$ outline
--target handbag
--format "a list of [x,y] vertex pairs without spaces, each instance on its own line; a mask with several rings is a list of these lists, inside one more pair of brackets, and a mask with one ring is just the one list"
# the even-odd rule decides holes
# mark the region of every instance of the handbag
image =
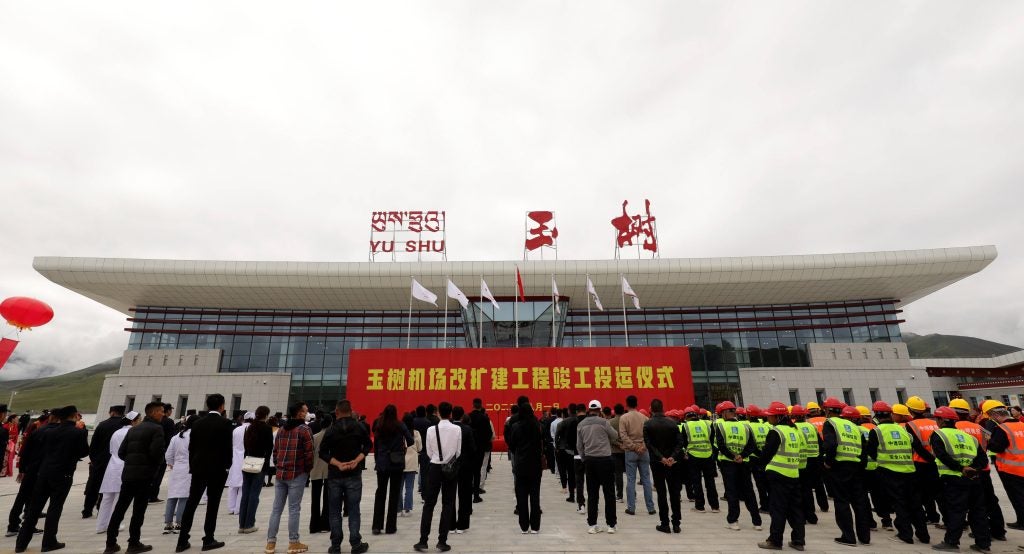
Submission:
[[406,443],[404,437],[401,437],[401,450],[393,449],[389,451],[389,461],[392,466],[405,466]]
[[[457,479],[459,471],[459,458],[456,456],[447,463],[443,464],[441,469],[443,478],[447,481],[451,481]],[[442,462],[444,457],[439,436],[439,425],[435,427],[435,437],[437,442],[439,457]]]
[[256,474],[261,473],[264,465],[265,459],[257,456],[244,456],[242,467],[242,472]]

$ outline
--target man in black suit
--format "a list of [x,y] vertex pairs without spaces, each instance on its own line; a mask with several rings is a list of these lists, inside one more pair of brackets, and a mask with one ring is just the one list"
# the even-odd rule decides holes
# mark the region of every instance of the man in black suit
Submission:
[[110,440],[113,433],[124,426],[123,421],[126,407],[122,405],[114,405],[109,408],[109,418],[98,424],[95,428],[90,446],[89,476],[85,489],[85,501],[82,513],[82,518],[91,518],[99,500],[99,488],[111,456],[109,450]]
[[180,532],[175,552],[184,552],[190,548],[189,535],[197,507],[205,489],[208,498],[202,550],[206,551],[221,548],[226,544],[215,539],[217,512],[232,460],[232,423],[222,415],[225,407],[224,395],[214,394],[208,397],[206,403],[209,411],[193,424],[189,449],[191,484],[182,519]]

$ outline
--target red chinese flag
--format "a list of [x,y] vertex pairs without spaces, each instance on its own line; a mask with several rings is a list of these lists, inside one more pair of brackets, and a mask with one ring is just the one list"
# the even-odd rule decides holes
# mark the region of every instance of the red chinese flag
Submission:
[[523,282],[521,276],[519,269],[516,266],[516,281],[518,292],[519,298],[520,296],[520,301],[524,302],[526,301]]
[[18,344],[18,341],[10,339],[4,338],[0,340],[0,369],[4,366]]

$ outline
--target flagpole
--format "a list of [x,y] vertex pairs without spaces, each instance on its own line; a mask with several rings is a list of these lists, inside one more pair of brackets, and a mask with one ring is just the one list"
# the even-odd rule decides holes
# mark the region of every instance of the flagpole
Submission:
[[450,281],[446,275],[445,294],[445,304],[443,317],[444,317],[443,346],[443,348],[447,348],[447,334],[448,312],[448,284]]
[[[518,318],[518,300],[519,296],[518,287],[518,280],[516,279],[513,284],[514,300],[514,317],[515,339],[515,348],[519,348]],[[518,268],[517,271],[518,274]]]
[[624,278],[622,274],[620,274],[620,290],[622,302],[623,323],[624,327],[625,337],[625,344],[627,348],[629,346],[628,327],[626,316],[625,295],[623,283]]
[[[407,338],[407,349],[411,348],[410,347],[411,341],[411,330],[412,308],[412,302],[413,298],[412,293],[412,281],[410,284],[409,313],[408,318],[407,325],[408,323]],[[410,276],[411,281],[414,280],[414,276]]]
[[[585,290],[585,294],[587,298],[587,305],[588,327],[588,334],[589,346],[593,347],[592,331],[591,316],[591,310],[590,303],[591,299],[589,290]],[[588,287],[590,283],[589,274],[586,275],[587,281]]]
[[[557,299],[554,293],[554,286],[552,288],[552,345],[553,349],[556,345],[557,329],[557,313],[558,315],[557,306]],[[553,286],[555,283],[553,273],[551,275],[552,282]]]

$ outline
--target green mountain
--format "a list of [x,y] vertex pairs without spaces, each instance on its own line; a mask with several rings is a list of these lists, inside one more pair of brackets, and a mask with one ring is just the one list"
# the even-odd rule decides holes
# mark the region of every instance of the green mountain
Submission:
[[1021,350],[1021,348],[972,337],[952,335],[931,334],[927,335],[917,335],[913,333],[903,333],[903,341],[907,346],[911,357],[918,358],[971,357],[989,357],[1007,354]]
[[104,379],[107,374],[118,372],[122,358],[115,358],[86,368],[57,376],[34,379],[0,381],[0,402],[10,402],[11,411],[21,412],[27,410],[38,412],[45,409],[74,404],[83,413],[92,413],[96,411]]

